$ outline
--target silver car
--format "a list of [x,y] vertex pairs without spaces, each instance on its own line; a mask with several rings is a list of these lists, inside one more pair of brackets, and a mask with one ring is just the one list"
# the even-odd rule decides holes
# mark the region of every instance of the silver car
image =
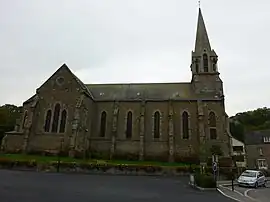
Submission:
[[262,172],[261,171],[253,170],[246,170],[239,176],[238,181],[239,186],[243,186],[252,187],[256,188],[260,186],[266,186],[266,182],[267,182],[266,178]]

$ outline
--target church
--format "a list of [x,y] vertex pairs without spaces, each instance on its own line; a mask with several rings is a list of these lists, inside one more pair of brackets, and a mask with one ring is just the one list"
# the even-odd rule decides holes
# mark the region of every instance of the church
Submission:
[[225,111],[223,88],[223,83],[220,77],[217,63],[218,57],[216,53],[211,47],[201,9],[199,9],[195,47],[192,52],[190,69],[192,74],[191,82],[163,83],[133,83],[111,84],[85,84],[64,64],[44,83],[36,90],[36,94],[23,103],[23,113],[14,130],[6,133],[1,146],[3,152],[23,152],[27,153],[44,152],[55,154],[61,151],[70,156],[83,155],[91,155],[96,158],[114,158],[118,157],[124,159],[177,161],[192,156],[211,155],[211,150],[214,146],[220,148],[223,156],[229,156],[231,152],[228,117]]

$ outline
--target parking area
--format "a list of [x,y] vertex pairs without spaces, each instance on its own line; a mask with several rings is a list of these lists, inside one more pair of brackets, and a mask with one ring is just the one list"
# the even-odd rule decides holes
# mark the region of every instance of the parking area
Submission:
[[192,189],[188,184],[188,177],[160,177],[138,176],[87,175],[71,174],[47,173],[21,172],[16,171],[0,170],[0,190],[1,202],[35,201],[36,202],[60,202],[58,201],[72,202],[76,201],[81,202],[87,202],[91,201],[100,202],[127,202],[136,202],[141,201],[154,202],[177,201],[196,202],[200,201],[215,202],[232,202],[232,200],[225,197],[217,191],[209,191],[205,192]]
[[270,183],[268,182],[266,187],[258,187],[257,189],[251,188],[235,186],[237,187],[235,189],[241,193],[242,194],[248,197],[253,197],[251,198],[255,199],[260,202],[269,202],[270,200]]
[[[267,187],[258,187],[257,189],[246,187],[240,187],[237,185],[234,186],[234,189],[236,193],[227,192],[225,193],[244,202],[249,201],[265,202],[269,202],[270,200],[270,182],[268,182],[266,186]],[[226,189],[230,189],[230,191],[232,187],[230,186],[226,186]],[[237,193],[239,196],[239,197],[235,194]]]

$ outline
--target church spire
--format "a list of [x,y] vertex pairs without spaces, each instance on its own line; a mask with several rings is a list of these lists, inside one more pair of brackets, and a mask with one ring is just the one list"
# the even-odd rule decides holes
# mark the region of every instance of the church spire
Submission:
[[211,48],[207,32],[203,18],[201,10],[201,8],[199,8],[199,10],[197,26],[196,40],[195,45],[195,52],[202,52],[204,50],[211,51]]

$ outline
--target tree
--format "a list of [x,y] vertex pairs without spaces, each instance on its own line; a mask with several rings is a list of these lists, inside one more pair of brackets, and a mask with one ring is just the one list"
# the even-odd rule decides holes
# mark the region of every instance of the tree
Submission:
[[263,108],[259,108],[255,110],[251,111],[244,112],[238,113],[234,116],[230,118],[230,131],[233,137],[242,141],[244,140],[244,133],[249,131],[260,130],[270,129],[270,108],[264,107]]
[[223,152],[220,146],[218,145],[212,145],[212,147],[210,149],[211,154],[214,155],[222,156],[223,154]]
[[233,137],[241,141],[244,141],[244,134],[245,130],[244,129],[244,125],[240,123],[237,121],[231,120],[230,123],[230,131]]
[[13,130],[16,123],[16,121],[20,116],[22,111],[22,107],[19,107],[14,105],[6,104],[7,105],[0,106],[0,143],[6,131],[7,132]]

